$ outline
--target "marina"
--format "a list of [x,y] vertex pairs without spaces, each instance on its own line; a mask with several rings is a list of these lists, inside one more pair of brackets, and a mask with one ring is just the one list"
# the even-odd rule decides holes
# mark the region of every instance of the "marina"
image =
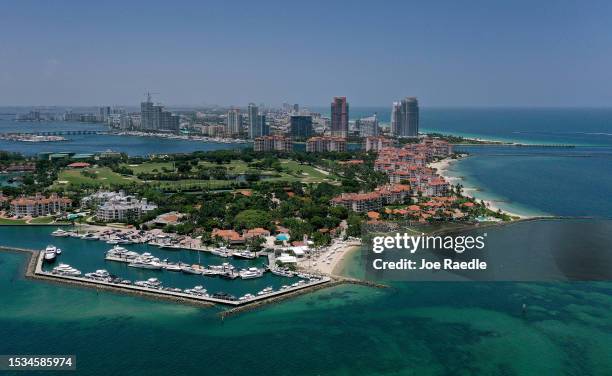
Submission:
[[279,290],[275,290],[268,286],[255,294],[246,294],[240,298],[236,298],[226,293],[220,292],[209,295],[202,285],[197,285],[192,288],[183,290],[179,288],[163,287],[161,282],[156,278],[149,278],[145,281],[138,281],[134,282],[111,276],[105,269],[99,269],[94,272],[84,274],[79,270],[67,264],[61,263],[50,270],[45,270],[43,266],[45,253],[33,250],[24,250],[30,252],[34,261],[34,269],[32,277],[40,277],[79,284],[86,286],[97,286],[111,287],[115,289],[141,292],[156,295],[162,295],[168,298],[180,298],[178,301],[191,300],[236,306],[255,302],[274,297],[325,284],[331,281],[331,277],[323,276],[313,276],[308,280],[300,280],[289,285],[283,285]]
[[[282,269],[262,267],[263,259],[231,258],[220,257],[208,252],[199,252],[187,249],[171,250],[145,244],[109,245],[102,241],[88,241],[83,237],[71,237],[69,231],[40,228],[27,228],[27,232],[37,233],[26,242],[27,249],[6,245],[5,250],[19,250],[32,254],[32,261],[25,275],[31,278],[145,296],[195,305],[218,304],[240,306],[299,291],[306,292],[315,286],[328,285],[333,277],[304,273],[295,273]],[[134,266],[136,260],[144,265],[153,264],[154,268]],[[56,256],[52,260],[45,256],[52,253]],[[229,273],[234,277],[225,277]]]

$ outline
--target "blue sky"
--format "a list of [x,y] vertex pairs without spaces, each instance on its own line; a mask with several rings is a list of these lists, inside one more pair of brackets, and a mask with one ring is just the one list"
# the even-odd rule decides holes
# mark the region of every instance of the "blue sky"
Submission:
[[353,106],[384,105],[404,96],[418,96],[423,106],[610,106],[612,102],[612,3],[593,1],[434,1],[430,2],[414,1],[235,1],[167,1],[41,2],[21,1],[0,3],[0,105],[137,105],[146,90],[159,92],[154,98],[169,105],[235,104],[241,106],[251,101],[277,105],[285,101],[311,105],[327,105],[333,95],[346,95]]

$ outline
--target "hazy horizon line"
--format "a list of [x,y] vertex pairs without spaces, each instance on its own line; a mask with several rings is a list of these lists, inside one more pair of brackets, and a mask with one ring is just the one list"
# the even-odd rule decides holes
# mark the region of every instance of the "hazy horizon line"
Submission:
[[[526,104],[524,105],[420,105],[419,108],[424,109],[460,109],[464,108],[487,109],[502,109],[523,108],[542,109],[612,109],[612,105],[607,106],[603,105],[534,105]],[[139,103],[137,104],[92,104],[86,105],[64,104],[50,104],[46,105],[40,104],[0,105],[0,108],[96,108],[109,106],[112,107],[140,107]],[[187,104],[160,104],[167,108],[206,109],[216,107],[218,108],[247,107],[248,103],[238,105],[234,104],[201,104],[197,105]],[[369,104],[367,105],[351,105],[349,100],[350,108],[391,108],[392,104],[378,105]],[[303,105],[298,103],[301,109],[320,108],[330,107],[330,104],[308,105]],[[283,105],[268,105],[264,103],[267,108],[281,108]],[[262,103],[255,103],[258,106]]]

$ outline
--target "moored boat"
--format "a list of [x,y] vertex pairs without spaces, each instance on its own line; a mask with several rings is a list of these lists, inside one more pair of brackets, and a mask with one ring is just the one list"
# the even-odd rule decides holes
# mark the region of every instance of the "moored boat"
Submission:
[[58,253],[58,249],[54,246],[50,245],[48,245],[44,251],[43,258],[44,256],[44,261],[49,262],[54,262],[56,258]]

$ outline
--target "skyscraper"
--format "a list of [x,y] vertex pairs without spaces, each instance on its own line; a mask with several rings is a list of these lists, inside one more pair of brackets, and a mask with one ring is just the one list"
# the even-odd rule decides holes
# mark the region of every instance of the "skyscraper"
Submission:
[[249,138],[253,139],[261,135],[261,130],[259,121],[258,116],[258,107],[253,103],[249,103],[248,108],[249,133]]
[[266,123],[266,116],[262,114],[259,114],[259,108],[253,103],[248,104],[249,128],[249,138],[252,139],[266,135],[270,134]]
[[111,113],[111,109],[109,106],[99,107],[99,113],[100,121],[103,122],[107,122],[109,117]]
[[178,132],[180,119],[179,116],[173,115],[171,112],[163,110],[163,106],[153,104],[150,94],[147,94],[147,99],[145,102],[141,102],[141,129],[152,131],[167,131]]
[[334,98],[331,104],[331,132],[333,136],[342,137],[347,137],[348,133],[349,109],[349,105],[346,100],[346,97],[334,97]]
[[292,138],[305,138],[310,137],[314,133],[312,123],[312,117],[303,115],[292,115],[290,118],[290,134]]
[[369,117],[365,117],[357,120],[355,122],[356,127],[360,137],[364,137],[379,136],[379,125],[378,120],[376,112],[375,114]]
[[260,125],[261,129],[261,133],[259,136],[255,136],[257,137],[269,135],[270,133],[269,127],[266,120],[266,115],[264,114],[259,114],[258,117],[258,122]]
[[419,109],[417,97],[407,97],[398,102],[394,102],[392,106],[391,127],[392,134],[393,134],[399,137],[418,137],[419,127]]
[[141,128],[144,130],[155,131],[159,129],[159,125],[161,116],[161,106],[155,106],[151,100],[150,94],[148,94],[146,102],[141,102]]
[[230,135],[237,135],[242,133],[242,117],[239,109],[231,109],[227,114],[226,133]]

